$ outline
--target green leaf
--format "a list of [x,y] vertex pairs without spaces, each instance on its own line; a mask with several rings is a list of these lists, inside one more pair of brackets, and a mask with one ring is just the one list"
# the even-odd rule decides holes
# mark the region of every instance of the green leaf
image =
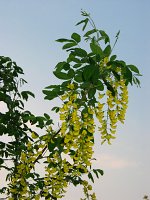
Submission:
[[0,141],[0,149],[6,148],[5,147],[5,143],[4,143]]
[[66,62],[60,62],[56,65],[55,69],[56,67],[55,73],[56,71],[56,75],[58,72],[58,74],[63,70],[68,71],[70,68],[70,64]]
[[78,44],[81,40],[81,36],[79,34],[75,33],[74,32],[71,36],[71,38],[77,42]]
[[93,98],[96,92],[96,88],[93,88],[89,89],[88,93],[88,97],[89,99]]
[[76,152],[74,150],[70,149],[69,154],[70,155],[75,155]]
[[122,68],[126,67],[126,63],[122,60],[117,60],[113,62],[116,66],[120,67],[124,67]]
[[95,54],[99,54],[101,58],[102,56],[103,58],[103,52],[101,48],[101,47],[96,44],[92,42],[91,44],[90,42],[90,47],[93,53]]
[[66,42],[74,42],[74,40],[73,40],[62,38],[58,39],[56,41],[61,43]]
[[104,85],[103,84],[99,79],[97,83],[96,89],[102,91],[104,90]]
[[51,152],[52,151],[56,148],[54,147],[58,147],[59,151],[60,149],[63,150],[63,146],[61,145],[63,141],[63,138],[58,136],[59,137],[54,138],[53,141],[54,142],[49,142],[48,144],[48,148]]
[[126,83],[127,85],[129,81],[130,82],[132,86],[132,73],[126,65],[125,70],[125,71],[123,75],[127,82]]
[[51,85],[44,88],[47,89],[58,88],[60,86],[56,85]]
[[0,101],[4,101],[5,102],[7,96],[11,101],[11,98],[4,93],[0,91]]
[[44,117],[49,120],[50,118],[50,116],[46,113],[44,113]]
[[85,81],[89,81],[92,75],[93,70],[93,66],[86,66],[83,71],[83,77]]
[[[84,83],[80,85],[81,88],[86,89],[88,90],[90,86],[90,82],[82,82]],[[85,96],[85,93],[84,94]]]
[[[76,26],[81,24],[86,22],[84,21],[86,20],[82,20],[76,24]],[[88,18],[87,17],[87,19],[88,19]]]
[[91,180],[94,184],[94,179],[91,173],[88,173],[88,178],[91,179]]
[[41,116],[37,116],[36,119],[38,123],[39,124],[35,126],[42,128],[41,129],[45,126],[44,125],[45,118]]
[[79,72],[77,72],[74,78],[75,81],[79,83],[83,82],[82,73],[80,70]]
[[105,80],[104,81],[105,85],[106,85],[108,90],[111,91],[112,95],[115,96],[115,91],[111,84]]
[[11,60],[10,62],[7,62],[7,68],[11,68],[12,64]]
[[128,68],[130,68],[130,70],[138,74],[139,74],[139,71],[137,67],[133,65],[127,65]]
[[98,179],[99,177],[98,173],[96,169],[93,169],[93,171],[95,174]]
[[81,9],[81,15],[84,16],[88,16],[89,18],[90,14],[85,11]]
[[89,57],[85,57],[81,59],[81,63],[87,63],[85,64],[89,63]]
[[91,76],[91,82],[95,85],[96,85],[100,76],[99,67],[100,66],[95,66],[94,64],[93,72]]
[[63,69],[66,71],[70,69],[70,64],[69,63],[65,63],[63,66]]
[[98,173],[102,176],[104,175],[104,171],[100,169],[96,169]]
[[52,110],[53,111],[57,112],[55,113],[59,112],[59,109],[61,108],[57,107],[53,107]]
[[55,90],[50,91],[46,90],[43,90],[43,93],[46,95],[44,99],[52,100],[53,99],[57,97],[58,97],[58,92]]
[[86,19],[82,20],[75,25],[78,25],[84,23],[82,30],[84,31],[86,27],[89,20],[87,17]]
[[46,125],[51,125],[53,122],[52,118],[51,120],[50,118],[47,122],[46,120]]
[[[95,99],[95,95],[93,98],[89,100],[88,105],[92,105],[90,106],[95,107],[95,105],[97,102],[96,97]],[[90,140],[92,141],[94,139]],[[95,141],[93,141],[93,142],[94,142]]]
[[87,53],[84,49],[80,48],[74,48],[73,51],[74,49],[73,55],[80,57],[86,57],[87,55]]
[[92,30],[87,31],[85,35],[82,37],[87,37],[92,34],[98,31],[96,29],[92,29]]
[[68,49],[72,47],[77,45],[76,42],[70,42],[72,43],[68,43],[63,46],[62,49]]
[[88,113],[88,110],[86,106],[82,111],[81,113],[83,117],[84,115],[84,114]]
[[48,146],[49,151],[52,152],[55,148],[57,144],[55,143],[49,143]]
[[26,173],[26,177],[25,175],[26,179],[30,178],[30,177],[34,179],[35,178],[33,173],[28,173],[27,175]]
[[28,91],[25,92],[29,93],[27,94],[33,97],[34,99],[35,97],[35,96],[32,92]]
[[71,53],[68,58],[67,61],[68,62],[70,62],[81,63],[80,59],[77,58]]
[[110,61],[114,61],[117,57],[116,55],[112,55],[110,59]]
[[5,63],[9,61],[10,61],[12,60],[8,57],[1,56],[0,59],[1,59],[0,62],[1,64]]
[[93,57],[89,57],[88,63],[89,61],[90,65],[95,65],[96,63]]
[[120,76],[117,72],[116,73],[113,69],[112,72],[117,80],[120,81]]
[[70,69],[68,72],[68,78],[70,79],[74,77],[75,73],[73,69]]
[[37,181],[37,184],[40,189],[43,190],[44,185],[44,181]]
[[83,73],[83,77],[85,81],[91,81],[92,83],[96,83],[99,77],[98,74],[99,76],[99,70],[97,66],[93,65],[88,65],[84,67]]
[[77,68],[81,67],[82,64],[77,64],[73,65],[73,68]]
[[4,162],[4,161],[1,157],[0,159],[0,164],[1,166]]
[[57,70],[53,72],[56,77],[60,79],[67,80],[71,78],[67,76],[69,75],[63,72],[58,72]]
[[109,36],[107,35],[105,31],[101,30],[99,31],[102,37],[104,38],[105,44],[108,42],[110,42]]
[[59,62],[55,67],[57,71],[61,71],[63,68],[63,66],[67,63],[65,62]]
[[139,79],[138,79],[135,77],[133,77],[133,80],[134,84],[135,84],[140,87],[140,83]]
[[96,62],[100,62],[101,60],[101,56],[98,54],[97,53],[95,58]]
[[61,85],[61,89],[63,89],[63,87],[66,91],[66,87],[71,83],[70,79],[69,81],[64,81]]
[[104,50],[103,52],[106,57],[109,57],[111,53],[111,46],[109,44]]
[[35,96],[32,92],[28,91],[22,91],[21,94],[22,98],[26,100],[27,102],[28,98],[29,95],[33,97],[34,99],[35,97]]

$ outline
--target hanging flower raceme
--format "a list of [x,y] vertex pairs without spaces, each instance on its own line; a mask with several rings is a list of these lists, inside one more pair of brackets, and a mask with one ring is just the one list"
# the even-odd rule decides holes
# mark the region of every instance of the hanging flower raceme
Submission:
[[[126,111],[128,106],[128,90],[124,79],[123,81],[122,76],[120,82],[109,78],[107,79],[112,82],[111,83],[115,91],[115,95],[114,96],[110,90],[107,90],[105,94],[99,94],[99,101],[96,107],[95,108],[95,114],[99,121],[101,126],[99,128],[101,134],[102,142],[103,144],[106,140],[110,144],[111,139],[115,139],[116,138],[114,135],[116,132],[118,120],[119,121],[122,123],[124,123]],[[102,97],[106,96],[105,97],[105,98]],[[107,95],[107,99],[106,97]]]
[[61,135],[64,136],[65,149],[65,153],[69,152],[71,148],[75,153],[71,156],[75,163],[84,164],[90,165],[89,159],[90,160],[92,156],[93,151],[91,147],[94,143],[90,141],[93,139],[93,134],[95,130],[95,127],[93,117],[93,113],[94,113],[91,108],[88,109],[88,113],[87,114],[82,116],[81,112],[78,108],[79,106],[76,101],[79,95],[78,94],[74,89],[74,85],[72,84],[68,85],[68,87],[70,90],[60,98],[65,101],[63,105],[61,109],[60,107],[60,120],[62,121],[61,130]]

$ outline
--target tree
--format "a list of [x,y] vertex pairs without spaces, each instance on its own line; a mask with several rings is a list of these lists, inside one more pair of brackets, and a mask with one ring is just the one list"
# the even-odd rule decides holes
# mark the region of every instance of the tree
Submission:
[[[60,126],[57,131],[53,129],[53,121],[47,112],[42,116],[34,116],[31,112],[24,109],[24,101],[28,101],[29,96],[35,97],[33,93],[29,91],[20,91],[20,86],[27,82],[19,76],[23,74],[23,70],[14,62],[9,57],[0,56],[0,100],[6,104],[9,110],[5,113],[0,113],[0,135],[5,135],[9,137],[9,142],[0,141],[0,169],[5,168],[8,172],[6,179],[7,183],[7,187],[1,188],[0,193],[6,194],[9,200],[38,199],[42,198],[55,200],[63,197],[69,184],[78,185],[82,185],[85,197],[80,200],[89,199],[96,200],[96,195],[92,191],[92,187],[90,181],[94,182],[94,174],[98,179],[103,173],[102,169],[92,169],[94,138],[96,126],[101,134],[101,143],[107,142],[110,144],[115,137],[118,122],[124,123],[128,100],[128,84],[140,86],[137,76],[141,76],[138,69],[135,65],[128,65],[123,61],[117,59],[117,56],[112,54],[120,33],[117,33],[115,43],[111,46],[109,37],[105,31],[97,29],[89,13],[82,11],[82,15],[84,19],[77,23],[77,25],[83,25],[82,29],[84,33],[87,26],[91,25],[92,29],[88,30],[82,37],[77,33],[73,33],[69,39],[63,38],[56,40],[64,45],[62,49],[68,53],[66,60],[57,64],[53,73],[57,78],[62,80],[61,84],[48,86],[43,91],[46,100],[52,100],[59,97],[63,103],[60,107],[56,106],[51,109],[59,115]],[[90,50],[88,52],[79,45],[83,40],[89,44]],[[40,129],[45,129],[45,134],[36,133],[31,125],[34,125]],[[36,169],[38,165],[45,169],[45,175],[38,173]],[[99,120],[99,125],[96,124],[95,117]]]

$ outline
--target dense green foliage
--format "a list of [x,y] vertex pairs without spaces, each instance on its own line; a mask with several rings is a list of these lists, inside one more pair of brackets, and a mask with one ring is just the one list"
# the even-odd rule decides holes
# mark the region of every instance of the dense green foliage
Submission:
[[[118,60],[116,55],[113,55],[113,49],[118,39],[119,33],[117,33],[115,43],[111,46],[110,39],[108,35],[102,30],[97,29],[89,14],[82,12],[83,20],[76,25],[83,25],[82,29],[84,33],[83,37],[77,33],[73,33],[69,39],[63,38],[56,40],[63,44],[63,50],[67,51],[68,55],[65,61],[62,61],[57,64],[53,73],[57,78],[62,80],[62,83],[58,85],[50,85],[44,89],[45,99],[50,100],[57,98],[61,99],[62,103],[61,107],[55,106],[52,110],[58,113],[60,126],[58,130],[54,130],[53,121],[49,115],[45,113],[44,116],[35,116],[29,111],[24,110],[24,101],[28,101],[29,96],[35,97],[33,93],[29,91],[20,91],[20,86],[27,82],[19,76],[23,74],[23,70],[14,62],[9,57],[0,56],[0,101],[6,104],[8,109],[5,113],[0,113],[0,135],[8,136],[9,142],[0,141],[0,169],[4,168],[9,171],[6,179],[7,183],[7,187],[1,188],[0,192],[6,194],[9,200],[29,200],[33,199],[37,200],[42,198],[49,199],[59,199],[63,197],[69,184],[78,185],[82,185],[85,197],[80,199],[89,199],[96,200],[96,195],[92,191],[92,187],[90,181],[94,182],[94,176],[98,178],[103,174],[102,169],[92,169],[93,152],[95,129],[99,131],[101,135],[101,143],[107,142],[110,144],[115,137],[118,122],[124,123],[128,100],[128,85],[136,84],[138,87],[140,83],[137,77],[140,75],[138,68],[133,65],[127,65],[123,60]],[[89,52],[80,46],[84,40],[89,46]],[[37,172],[38,165],[43,169],[44,173],[41,174]],[[87,25],[92,25],[92,29],[85,32]],[[39,131],[35,132],[31,125],[38,127]],[[45,134],[40,134],[41,129],[45,130]],[[95,119],[96,117],[99,122],[99,126]]]

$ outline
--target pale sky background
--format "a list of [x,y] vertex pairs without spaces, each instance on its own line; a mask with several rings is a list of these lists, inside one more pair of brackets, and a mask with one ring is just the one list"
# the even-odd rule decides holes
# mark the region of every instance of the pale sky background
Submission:
[[[141,88],[137,89],[136,87],[130,88],[129,99],[129,105],[125,125],[119,126],[118,131],[117,138],[111,146],[105,144],[101,146],[98,133],[96,137],[95,156],[97,160],[94,165],[98,168],[104,169],[104,176],[95,181],[94,189],[96,192],[98,200],[141,200],[144,194],[150,195],[150,133],[149,129],[150,121],[150,108],[149,104],[150,100],[150,24],[150,0],[144,0],[79,0],[27,0],[23,1],[15,0],[0,0],[0,55],[8,56],[17,62],[17,64],[23,68],[25,73],[25,78],[28,82],[27,88],[36,94],[36,99],[27,104],[27,108],[32,110],[33,114],[41,115],[45,112],[50,113],[51,108],[56,102],[43,101],[42,89],[47,85],[58,83],[52,72],[57,62],[65,60],[65,54],[61,49],[61,45],[55,42],[56,39],[63,37],[69,37],[72,32],[80,32],[81,27],[74,26],[78,21],[82,19],[80,15],[80,10],[83,9],[90,12],[98,28],[103,29],[111,36],[112,41],[114,41],[114,37],[119,29],[121,32],[120,37],[114,52],[118,55],[118,59],[124,59],[127,63],[137,65],[143,75],[141,79]],[[74,188],[70,188],[64,200],[78,200],[81,195],[81,190]],[[0,175],[1,181],[4,177],[0,170]],[[4,109],[1,103],[0,109]]]

